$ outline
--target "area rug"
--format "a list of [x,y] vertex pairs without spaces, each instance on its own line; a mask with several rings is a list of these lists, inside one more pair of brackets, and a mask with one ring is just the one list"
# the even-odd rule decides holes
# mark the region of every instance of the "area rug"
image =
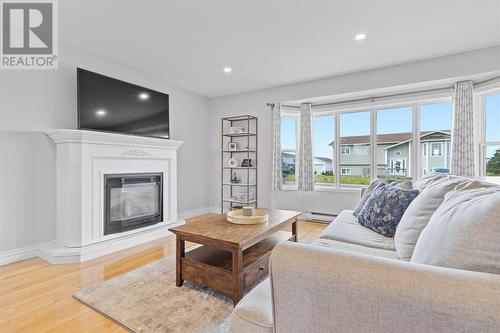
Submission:
[[185,282],[183,287],[175,287],[175,257],[171,256],[109,280],[97,286],[77,292],[73,297],[118,323],[130,331],[143,333],[156,332],[189,332],[218,333],[227,332],[229,316],[234,307],[231,299],[220,293]]

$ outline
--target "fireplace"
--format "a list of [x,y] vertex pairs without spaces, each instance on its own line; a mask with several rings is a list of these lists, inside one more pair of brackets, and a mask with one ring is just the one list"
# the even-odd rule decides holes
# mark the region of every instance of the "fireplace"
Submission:
[[104,208],[104,235],[114,234],[139,228],[155,224],[163,221],[163,173],[132,173],[128,174],[104,174],[104,189],[105,193]]

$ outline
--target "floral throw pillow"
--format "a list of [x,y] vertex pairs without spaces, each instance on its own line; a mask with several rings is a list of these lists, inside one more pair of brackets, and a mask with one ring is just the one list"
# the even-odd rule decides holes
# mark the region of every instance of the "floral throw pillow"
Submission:
[[419,194],[419,190],[406,190],[384,184],[379,184],[375,188],[363,207],[358,216],[358,223],[386,237],[393,237],[397,227],[406,209]]

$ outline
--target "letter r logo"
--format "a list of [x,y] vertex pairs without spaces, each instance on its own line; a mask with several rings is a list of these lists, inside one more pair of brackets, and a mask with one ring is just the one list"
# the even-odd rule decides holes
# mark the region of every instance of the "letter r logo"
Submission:
[[2,19],[4,23],[3,30],[3,54],[52,54],[53,50],[53,16],[52,3],[33,3],[11,2],[2,3]]

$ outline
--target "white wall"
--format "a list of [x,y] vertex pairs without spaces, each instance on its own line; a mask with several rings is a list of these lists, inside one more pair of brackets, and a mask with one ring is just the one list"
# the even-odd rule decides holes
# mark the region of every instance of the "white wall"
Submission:
[[60,68],[54,71],[40,70],[21,71],[17,70],[0,70],[0,251],[19,248],[55,239],[55,146],[43,132],[48,129],[63,128],[77,128],[76,95],[76,70],[77,66],[141,85],[170,94],[170,106],[171,138],[184,141],[178,156],[178,210],[181,215],[186,215],[192,210],[202,210],[208,206],[208,170],[204,165],[209,157],[207,139],[208,99],[173,86],[158,78],[121,65],[111,60],[100,57],[76,49],[60,48]]
[[500,46],[485,49],[393,66],[302,83],[219,98],[210,100],[210,155],[216,157],[210,159],[210,206],[220,206],[220,173],[218,169],[220,165],[220,137],[220,116],[249,113],[255,115],[259,118],[259,179],[258,183],[259,205],[265,207],[295,209],[302,211],[315,211],[337,213],[346,208],[353,208],[359,197],[359,191],[315,192],[302,193],[295,191],[272,192],[270,188],[271,178],[271,114],[265,106],[267,102],[278,102],[349,93],[407,85],[415,84],[428,81],[435,81],[500,70]]

